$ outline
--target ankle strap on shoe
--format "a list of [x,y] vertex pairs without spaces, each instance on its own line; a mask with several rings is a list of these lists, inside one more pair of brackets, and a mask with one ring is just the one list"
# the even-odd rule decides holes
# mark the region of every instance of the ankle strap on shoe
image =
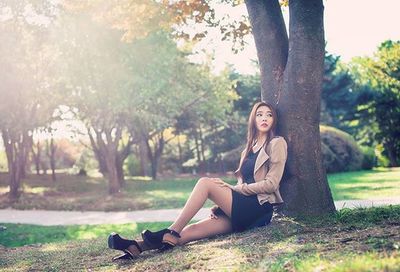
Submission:
[[168,228],[169,233],[174,236],[178,238],[181,238],[180,234],[177,232],[173,230],[169,229]]

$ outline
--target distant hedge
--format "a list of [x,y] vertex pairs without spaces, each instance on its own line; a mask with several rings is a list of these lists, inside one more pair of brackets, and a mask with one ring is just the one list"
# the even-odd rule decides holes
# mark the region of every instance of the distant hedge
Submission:
[[[374,165],[374,152],[367,148],[364,152],[362,150],[355,141],[352,136],[347,133],[336,128],[323,125],[320,126],[322,152],[324,165],[328,173],[336,172],[353,171],[364,169],[371,169]],[[244,148],[244,145],[222,154],[222,160],[227,170],[233,170],[237,168],[241,152]]]
[[352,136],[347,133],[336,128],[323,125],[320,126],[321,137],[321,141],[323,158],[323,162],[325,166],[328,173],[335,172],[352,171],[361,170],[363,165],[364,157],[363,153],[361,149],[355,141]]

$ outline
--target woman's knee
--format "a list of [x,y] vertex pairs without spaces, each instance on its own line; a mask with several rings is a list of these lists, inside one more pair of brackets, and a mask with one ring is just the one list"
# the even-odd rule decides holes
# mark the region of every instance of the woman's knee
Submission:
[[201,177],[197,182],[197,184],[204,186],[206,186],[210,183],[211,179],[207,177]]

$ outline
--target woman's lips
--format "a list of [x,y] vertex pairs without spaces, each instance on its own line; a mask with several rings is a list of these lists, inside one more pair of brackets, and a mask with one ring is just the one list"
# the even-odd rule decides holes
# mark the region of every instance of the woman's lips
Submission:
[[266,124],[261,124],[262,127],[268,127],[268,125]]

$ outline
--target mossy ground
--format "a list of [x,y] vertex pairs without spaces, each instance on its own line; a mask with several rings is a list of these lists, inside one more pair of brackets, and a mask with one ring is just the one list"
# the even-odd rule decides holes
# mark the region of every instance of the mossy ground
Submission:
[[351,210],[327,217],[314,219],[308,221],[284,217],[276,217],[270,225],[244,232],[202,240],[162,253],[155,251],[144,252],[134,260],[111,262],[111,258],[119,253],[107,248],[106,236],[93,239],[33,245],[14,248],[0,248],[0,266],[2,271],[175,271],[204,271],[208,270],[223,271],[400,271],[400,206],[388,206],[390,207]]

